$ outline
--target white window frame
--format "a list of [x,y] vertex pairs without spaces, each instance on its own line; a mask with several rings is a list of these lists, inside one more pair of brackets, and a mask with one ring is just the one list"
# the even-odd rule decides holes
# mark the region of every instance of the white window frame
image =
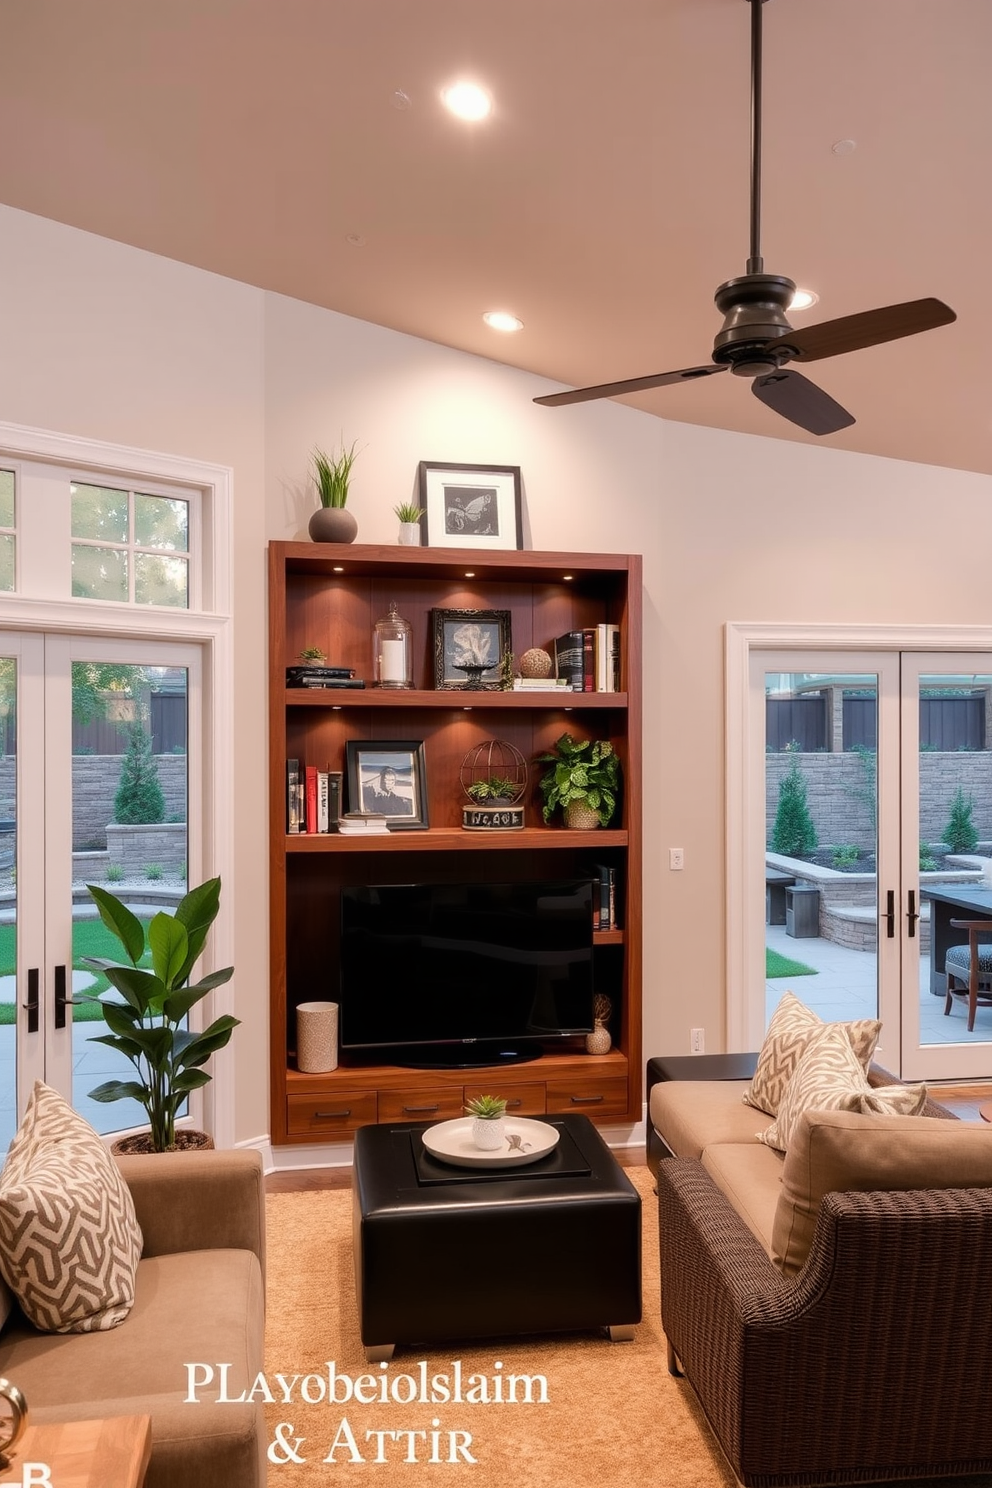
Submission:
[[[15,470],[17,501],[22,500],[23,464],[52,466],[63,480],[105,477],[132,490],[153,482],[195,493],[200,516],[189,540],[200,548],[196,560],[198,609],[101,602],[71,597],[38,596],[22,592],[0,592],[0,627],[15,630],[78,633],[114,638],[149,639],[193,643],[202,646],[204,686],[201,774],[203,876],[221,875],[225,885],[221,914],[212,930],[205,969],[234,964],[234,784],[230,764],[234,745],[232,597],[232,523],[233,473],[230,467],[0,421],[0,463]],[[231,1045],[214,1056],[211,1083],[204,1088],[206,1118],[218,1147],[234,1146],[234,1069]],[[211,994],[211,1017],[235,1012],[231,983]],[[22,511],[16,506],[18,582],[22,574]]]

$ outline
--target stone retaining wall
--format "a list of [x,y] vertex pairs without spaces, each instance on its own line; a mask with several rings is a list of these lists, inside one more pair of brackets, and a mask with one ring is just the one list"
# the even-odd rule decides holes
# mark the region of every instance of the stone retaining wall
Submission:
[[[113,818],[114,799],[119,785],[122,755],[74,755],[72,761],[73,850],[103,850],[106,846],[105,828]],[[187,760],[185,755],[162,754],[154,756],[165,801],[166,818],[185,823],[187,796]],[[16,814],[16,756],[5,756],[0,759],[0,818],[13,819]]]
[[[866,772],[859,756],[853,753],[784,753],[766,754],[766,841],[770,843],[778,806],[780,782],[796,761],[806,780],[810,813],[821,844],[848,845],[874,850],[875,830],[868,805],[860,794],[866,787]],[[940,842],[949,817],[951,804],[958,788],[975,801],[972,819],[980,840],[992,841],[992,751],[964,752],[922,751],[920,755],[920,841],[931,844]]]

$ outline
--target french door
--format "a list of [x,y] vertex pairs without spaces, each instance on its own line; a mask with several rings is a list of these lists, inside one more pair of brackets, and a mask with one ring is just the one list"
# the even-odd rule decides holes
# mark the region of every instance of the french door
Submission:
[[878,1060],[905,1078],[950,1079],[987,1076],[992,1066],[992,1007],[980,1008],[969,1033],[965,1006],[956,998],[945,1015],[946,958],[949,947],[967,941],[967,931],[950,925],[951,919],[992,918],[992,651],[777,649],[753,645],[748,654],[743,851],[748,880],[741,887],[747,925],[740,939],[746,971],[737,1046],[754,1045],[784,989],[790,990],[828,1020],[877,1015],[883,1024]]
[[[80,1000],[81,993],[106,994],[105,982],[82,964],[85,956],[119,957],[122,953],[95,914],[86,883],[98,883],[120,895],[141,919],[174,907],[200,868],[200,771],[187,765],[198,758],[202,724],[201,653],[198,645],[65,634],[0,631],[0,1061],[0,1151],[6,1149],[36,1078],[58,1089],[104,1135],[146,1124],[138,1102],[96,1103],[88,1093],[105,1080],[133,1074],[124,1057],[94,1041],[108,1031],[97,1006]],[[146,824],[114,825],[135,815],[153,819]]]

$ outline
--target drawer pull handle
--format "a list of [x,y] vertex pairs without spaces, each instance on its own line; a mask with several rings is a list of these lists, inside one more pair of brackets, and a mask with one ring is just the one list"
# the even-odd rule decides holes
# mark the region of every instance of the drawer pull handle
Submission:
[[340,1111],[314,1111],[314,1115],[315,1119],[343,1119],[347,1118],[352,1114],[350,1108]]
[[604,1098],[602,1093],[597,1095],[582,1096],[570,1095],[570,1101],[574,1104],[593,1104],[602,1102]]
[[434,1113],[439,1111],[440,1107],[438,1102],[430,1105],[416,1106],[409,1106],[405,1105],[401,1108],[405,1114]]
[[511,1099],[507,1101],[507,1109],[518,1107],[523,1104],[522,1099]]

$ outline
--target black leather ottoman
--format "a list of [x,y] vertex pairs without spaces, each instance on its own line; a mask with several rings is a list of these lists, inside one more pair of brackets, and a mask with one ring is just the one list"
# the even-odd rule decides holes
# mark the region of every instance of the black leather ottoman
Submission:
[[532,1165],[502,1172],[455,1168],[432,1159],[419,1139],[427,1125],[365,1126],[356,1132],[353,1173],[353,1211],[356,1284],[361,1337],[369,1361],[390,1359],[396,1343],[428,1344],[450,1339],[606,1327],[614,1340],[629,1339],[641,1315],[641,1246],[640,1197],[586,1116],[543,1117],[563,1132],[555,1151]]

